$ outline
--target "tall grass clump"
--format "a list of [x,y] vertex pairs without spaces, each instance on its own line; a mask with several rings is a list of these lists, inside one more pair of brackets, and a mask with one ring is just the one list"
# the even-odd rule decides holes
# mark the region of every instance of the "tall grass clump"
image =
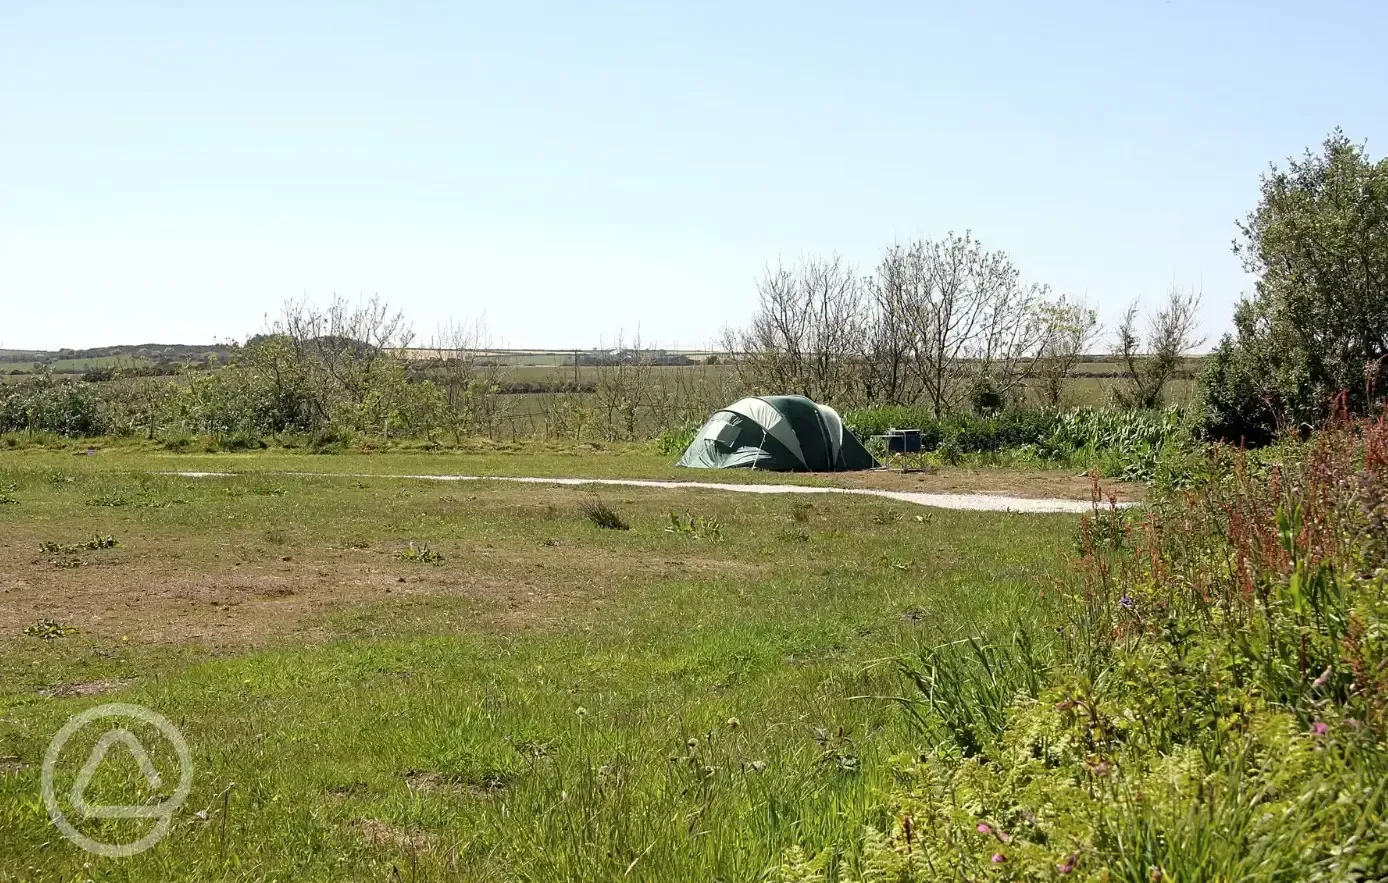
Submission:
[[1236,452],[1222,478],[1126,517],[1100,504],[1080,528],[1077,566],[1046,632],[1055,637],[1045,662],[1028,651],[960,644],[907,666],[917,696],[903,700],[933,739],[921,752],[895,760],[897,782],[883,806],[885,822],[854,844],[818,844],[788,854],[771,879],[915,881],[949,879],[1169,881],[1186,880],[1379,880],[1388,872],[1388,539],[1388,421],[1336,421],[1276,466],[1258,467]]
[[618,512],[601,500],[597,498],[583,502],[580,506],[581,513],[589,522],[598,528],[625,531],[630,529],[630,525]]

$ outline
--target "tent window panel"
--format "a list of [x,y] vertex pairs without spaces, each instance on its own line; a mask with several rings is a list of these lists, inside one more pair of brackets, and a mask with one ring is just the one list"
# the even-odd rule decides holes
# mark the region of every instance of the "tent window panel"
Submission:
[[725,447],[730,448],[734,447],[737,438],[740,433],[740,427],[731,423],[724,423],[712,434],[712,440],[716,443]]

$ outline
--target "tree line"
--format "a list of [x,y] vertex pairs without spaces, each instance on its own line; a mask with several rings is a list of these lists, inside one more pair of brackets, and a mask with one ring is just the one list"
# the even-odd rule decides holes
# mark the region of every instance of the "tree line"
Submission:
[[[966,233],[889,245],[869,273],[832,254],[769,267],[757,281],[757,306],[749,323],[723,333],[724,365],[661,372],[638,341],[617,348],[635,356],[592,368],[580,385],[558,377],[533,396],[516,396],[503,366],[484,355],[489,348],[485,325],[448,323],[431,336],[427,359],[405,358],[416,334],[401,312],[382,299],[291,302],[221,365],[174,379],[126,371],[115,383],[76,383],[46,376],[0,386],[0,431],[43,430],[69,435],[188,433],[251,438],[288,433],[462,440],[470,436],[633,439],[700,422],[711,411],[746,393],[798,393],[841,408],[912,406],[938,420],[957,413],[994,414],[1024,400],[1058,408],[1077,363],[1095,348],[1103,332],[1090,305],[1024,278],[1009,256]],[[1260,202],[1237,227],[1234,251],[1257,281],[1235,309],[1234,332],[1223,337],[1201,373],[1190,422],[1205,438],[1255,445],[1320,424],[1335,406],[1364,414],[1380,409],[1388,340],[1388,166],[1336,129],[1320,148],[1262,175]],[[1134,303],[1113,331],[1111,350],[1121,370],[1110,389],[1111,405],[1128,411],[1160,408],[1188,353],[1202,345],[1197,320],[1200,293],[1176,288],[1144,315]]]
[[[768,268],[757,283],[758,307],[751,324],[723,336],[743,388],[759,391],[794,391],[818,400],[857,404],[921,405],[938,417],[964,409],[987,412],[1020,401],[1024,389],[1047,405],[1058,406],[1074,367],[1101,337],[1095,311],[1082,301],[1055,294],[1046,285],[1026,282],[1006,252],[986,249],[971,233],[890,245],[870,274],[861,274],[839,256],[813,257]],[[1236,306],[1233,333],[1224,336],[1200,376],[1191,422],[1205,438],[1249,445],[1265,444],[1284,432],[1314,429],[1337,407],[1361,415],[1382,408],[1388,345],[1388,160],[1375,160],[1337,128],[1320,147],[1262,175],[1260,203],[1237,226],[1233,250],[1257,282]],[[1173,288],[1146,316],[1130,305],[1114,330],[1112,349],[1124,369],[1110,392],[1114,406],[1126,409],[1160,408],[1185,356],[1205,343],[1198,333],[1199,292]]]
[[[924,405],[938,418],[963,408],[991,412],[1021,401],[1028,388],[1043,405],[1060,406],[1075,366],[1097,343],[1101,331],[1095,310],[1083,301],[1054,294],[1048,286],[1026,282],[1006,252],[986,249],[971,233],[889,246],[872,274],[862,275],[839,256],[808,258],[794,265],[769,267],[757,282],[758,310],[749,326],[724,332],[724,346],[744,388],[764,392],[795,392],[816,400],[849,405]],[[1137,304],[1127,312],[1118,330],[1125,371],[1114,389],[1115,403],[1126,408],[1160,408],[1166,383],[1176,375],[1182,358],[1195,348],[1197,294],[1173,290],[1165,303],[1150,315],[1150,330],[1140,330]]]

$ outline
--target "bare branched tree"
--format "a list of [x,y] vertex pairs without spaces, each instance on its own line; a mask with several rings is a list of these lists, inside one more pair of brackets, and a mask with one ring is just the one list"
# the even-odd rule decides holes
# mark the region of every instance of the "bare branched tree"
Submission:
[[968,233],[934,241],[923,240],[888,248],[872,277],[860,280],[842,259],[808,260],[795,267],[770,267],[758,283],[759,309],[749,329],[726,333],[724,347],[731,353],[743,388],[758,391],[791,391],[829,401],[905,404],[923,401],[940,417],[982,391],[1000,403],[1015,397],[1037,369],[1047,341],[1045,310],[1051,295],[1045,286],[1024,283],[1005,252],[986,250]]
[[603,432],[609,440],[638,438],[640,415],[650,404],[649,400],[654,394],[653,383],[654,367],[650,353],[645,349],[639,331],[629,347],[625,341],[625,334],[619,332],[607,363],[598,367],[595,394],[598,409],[603,418]]
[[439,327],[431,343],[430,351],[437,364],[433,372],[435,381],[443,391],[446,409],[442,422],[453,433],[456,443],[468,436],[491,431],[497,410],[496,401],[500,392],[500,362],[490,353],[491,343],[484,317],[469,323],[450,321]]
[[1057,408],[1062,404],[1066,384],[1077,364],[1097,343],[1101,331],[1096,311],[1083,300],[1072,300],[1063,297],[1044,306],[1040,313],[1045,335],[1036,373],[1039,396],[1044,403]]
[[863,344],[863,285],[851,265],[836,255],[827,259],[808,258],[796,266],[768,268],[758,282],[759,308],[749,329],[726,333],[724,344],[746,389],[764,392],[794,392],[821,401],[843,401],[856,395],[856,377]]
[[1197,337],[1198,313],[1201,297],[1199,291],[1186,291],[1174,286],[1168,292],[1166,302],[1148,317],[1148,325],[1145,338],[1138,326],[1139,305],[1135,302],[1129,306],[1118,326],[1114,351],[1122,360],[1126,371],[1125,385],[1114,390],[1115,403],[1122,407],[1147,409],[1163,406],[1166,384],[1176,375],[1183,357],[1204,343],[1204,338]]
[[1011,396],[1034,371],[1044,343],[1044,326],[1037,320],[1050,292],[1043,286],[1022,284],[1019,272],[1003,251],[988,252],[967,232],[962,236],[951,233],[942,241],[922,241],[890,251],[887,264],[901,264],[891,270],[901,291],[899,313],[903,316],[912,337],[910,368],[919,384],[921,396],[938,417],[961,406],[973,393],[983,388],[1002,399]]
[[914,318],[917,312],[916,301],[919,295],[919,258],[914,248],[895,245],[888,248],[874,275],[866,281],[868,310],[864,327],[864,364],[863,377],[864,397],[867,401],[898,405],[914,402],[919,397],[920,385],[915,363],[920,347]]

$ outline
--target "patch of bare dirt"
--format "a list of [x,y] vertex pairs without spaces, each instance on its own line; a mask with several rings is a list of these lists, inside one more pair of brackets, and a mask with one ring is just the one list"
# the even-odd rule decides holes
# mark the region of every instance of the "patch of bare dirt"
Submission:
[[65,698],[101,695],[124,687],[132,682],[129,680],[111,679],[77,683],[63,684],[40,691],[40,695],[50,698]]
[[465,781],[455,776],[448,775],[435,771],[413,769],[406,772],[404,777],[407,788],[414,794],[449,793],[457,794],[466,793],[481,796],[495,795],[505,790],[506,784],[500,779],[489,779],[481,784]]
[[429,836],[423,832],[411,831],[383,821],[372,819],[363,819],[354,824],[366,841],[374,846],[390,845],[406,851],[415,853],[428,851],[432,845]]
[[358,781],[328,787],[327,792],[330,796],[335,798],[344,799],[365,793],[369,790],[367,783]]
[[27,765],[22,762],[18,757],[10,756],[0,756],[0,775],[7,775],[17,773],[25,769]]
[[[170,644],[197,642],[213,648],[262,644],[286,633],[331,637],[322,615],[372,605],[408,612],[418,602],[447,598],[476,606],[473,625],[501,628],[559,626],[578,608],[616,596],[624,575],[639,566],[673,577],[758,567],[708,555],[645,562],[639,554],[565,545],[496,548],[464,545],[448,549],[441,565],[398,561],[383,543],[368,549],[337,547],[209,554],[168,554],[155,541],[131,535],[126,545],[143,551],[110,568],[53,569],[32,561],[27,542],[0,545],[0,642],[20,638],[26,625],[47,618],[105,639]],[[92,695],[120,684],[60,685],[54,695]]]

